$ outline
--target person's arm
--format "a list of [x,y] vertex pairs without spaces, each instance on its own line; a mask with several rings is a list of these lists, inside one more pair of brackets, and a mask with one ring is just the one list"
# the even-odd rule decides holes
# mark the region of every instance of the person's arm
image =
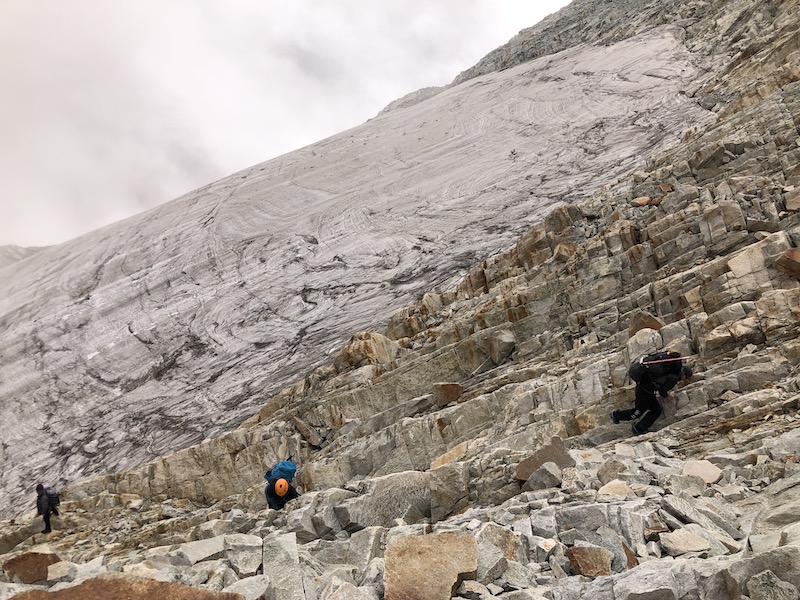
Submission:
[[300,495],[294,487],[290,483],[289,485],[289,489],[286,496],[286,501],[291,500],[300,497]]
[[679,380],[678,375],[670,374],[663,377],[663,378],[659,383],[658,389],[659,393],[662,397],[667,398],[669,395],[670,390],[674,388],[677,384]]
[[274,492],[274,484],[268,483],[265,489],[265,496],[269,507],[276,510],[280,508],[279,503],[279,498]]

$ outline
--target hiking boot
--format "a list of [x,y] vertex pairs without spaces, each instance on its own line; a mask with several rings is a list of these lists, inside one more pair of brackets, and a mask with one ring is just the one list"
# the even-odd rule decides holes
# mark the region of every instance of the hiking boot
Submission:
[[47,534],[51,533],[52,530],[50,529],[49,529],[42,530],[41,534]]
[[610,413],[610,417],[613,423],[615,424],[619,424],[620,420],[617,415],[617,411],[613,411]]
[[643,430],[638,427],[636,423],[635,423],[631,425],[631,430],[634,435],[641,435],[647,432],[645,431],[647,430]]

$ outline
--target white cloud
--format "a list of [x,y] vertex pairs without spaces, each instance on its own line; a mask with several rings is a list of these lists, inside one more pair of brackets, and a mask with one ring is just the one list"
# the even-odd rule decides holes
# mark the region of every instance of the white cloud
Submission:
[[444,85],[513,35],[563,6],[568,1],[492,0],[354,0],[282,2],[275,0],[74,0],[7,0],[0,4],[0,157],[0,244],[43,245],[58,243],[169,200],[236,171],[319,140],[366,121],[394,99],[423,87]]

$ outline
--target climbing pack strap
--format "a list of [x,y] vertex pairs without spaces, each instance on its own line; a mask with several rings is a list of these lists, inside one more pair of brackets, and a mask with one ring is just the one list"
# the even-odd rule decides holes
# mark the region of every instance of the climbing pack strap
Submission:
[[646,355],[641,357],[632,363],[629,368],[629,376],[631,380],[637,383],[641,383],[646,373],[651,377],[657,377],[674,370],[669,364],[681,361],[685,358],[677,352],[671,352],[662,351]]
[[680,361],[685,359],[687,357],[681,356],[676,357],[663,358],[652,360],[644,360],[648,357],[641,357],[638,363],[646,365],[663,363],[667,362]]

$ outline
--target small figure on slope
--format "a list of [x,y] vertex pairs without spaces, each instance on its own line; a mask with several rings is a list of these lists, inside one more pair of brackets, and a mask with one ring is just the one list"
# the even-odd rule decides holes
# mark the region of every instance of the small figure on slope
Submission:
[[292,485],[291,482],[296,472],[296,464],[290,460],[285,461],[281,461],[265,473],[264,477],[267,482],[265,489],[265,497],[270,508],[277,510],[282,509],[288,501],[301,496]]
[[693,374],[691,368],[682,364],[682,356],[677,352],[659,352],[644,357],[632,364],[629,371],[631,378],[636,382],[635,391],[635,404],[633,409],[611,411],[611,418],[614,423],[639,419],[637,423],[632,424],[631,430],[636,435],[646,433],[663,411],[655,393],[668,400],[673,398],[670,392],[679,382],[687,383]]
[[46,534],[52,531],[50,519],[51,514],[56,516],[60,515],[56,507],[60,504],[60,496],[58,492],[52,488],[43,486],[40,482],[36,487],[37,497],[37,513],[43,517],[45,529],[41,532]]

